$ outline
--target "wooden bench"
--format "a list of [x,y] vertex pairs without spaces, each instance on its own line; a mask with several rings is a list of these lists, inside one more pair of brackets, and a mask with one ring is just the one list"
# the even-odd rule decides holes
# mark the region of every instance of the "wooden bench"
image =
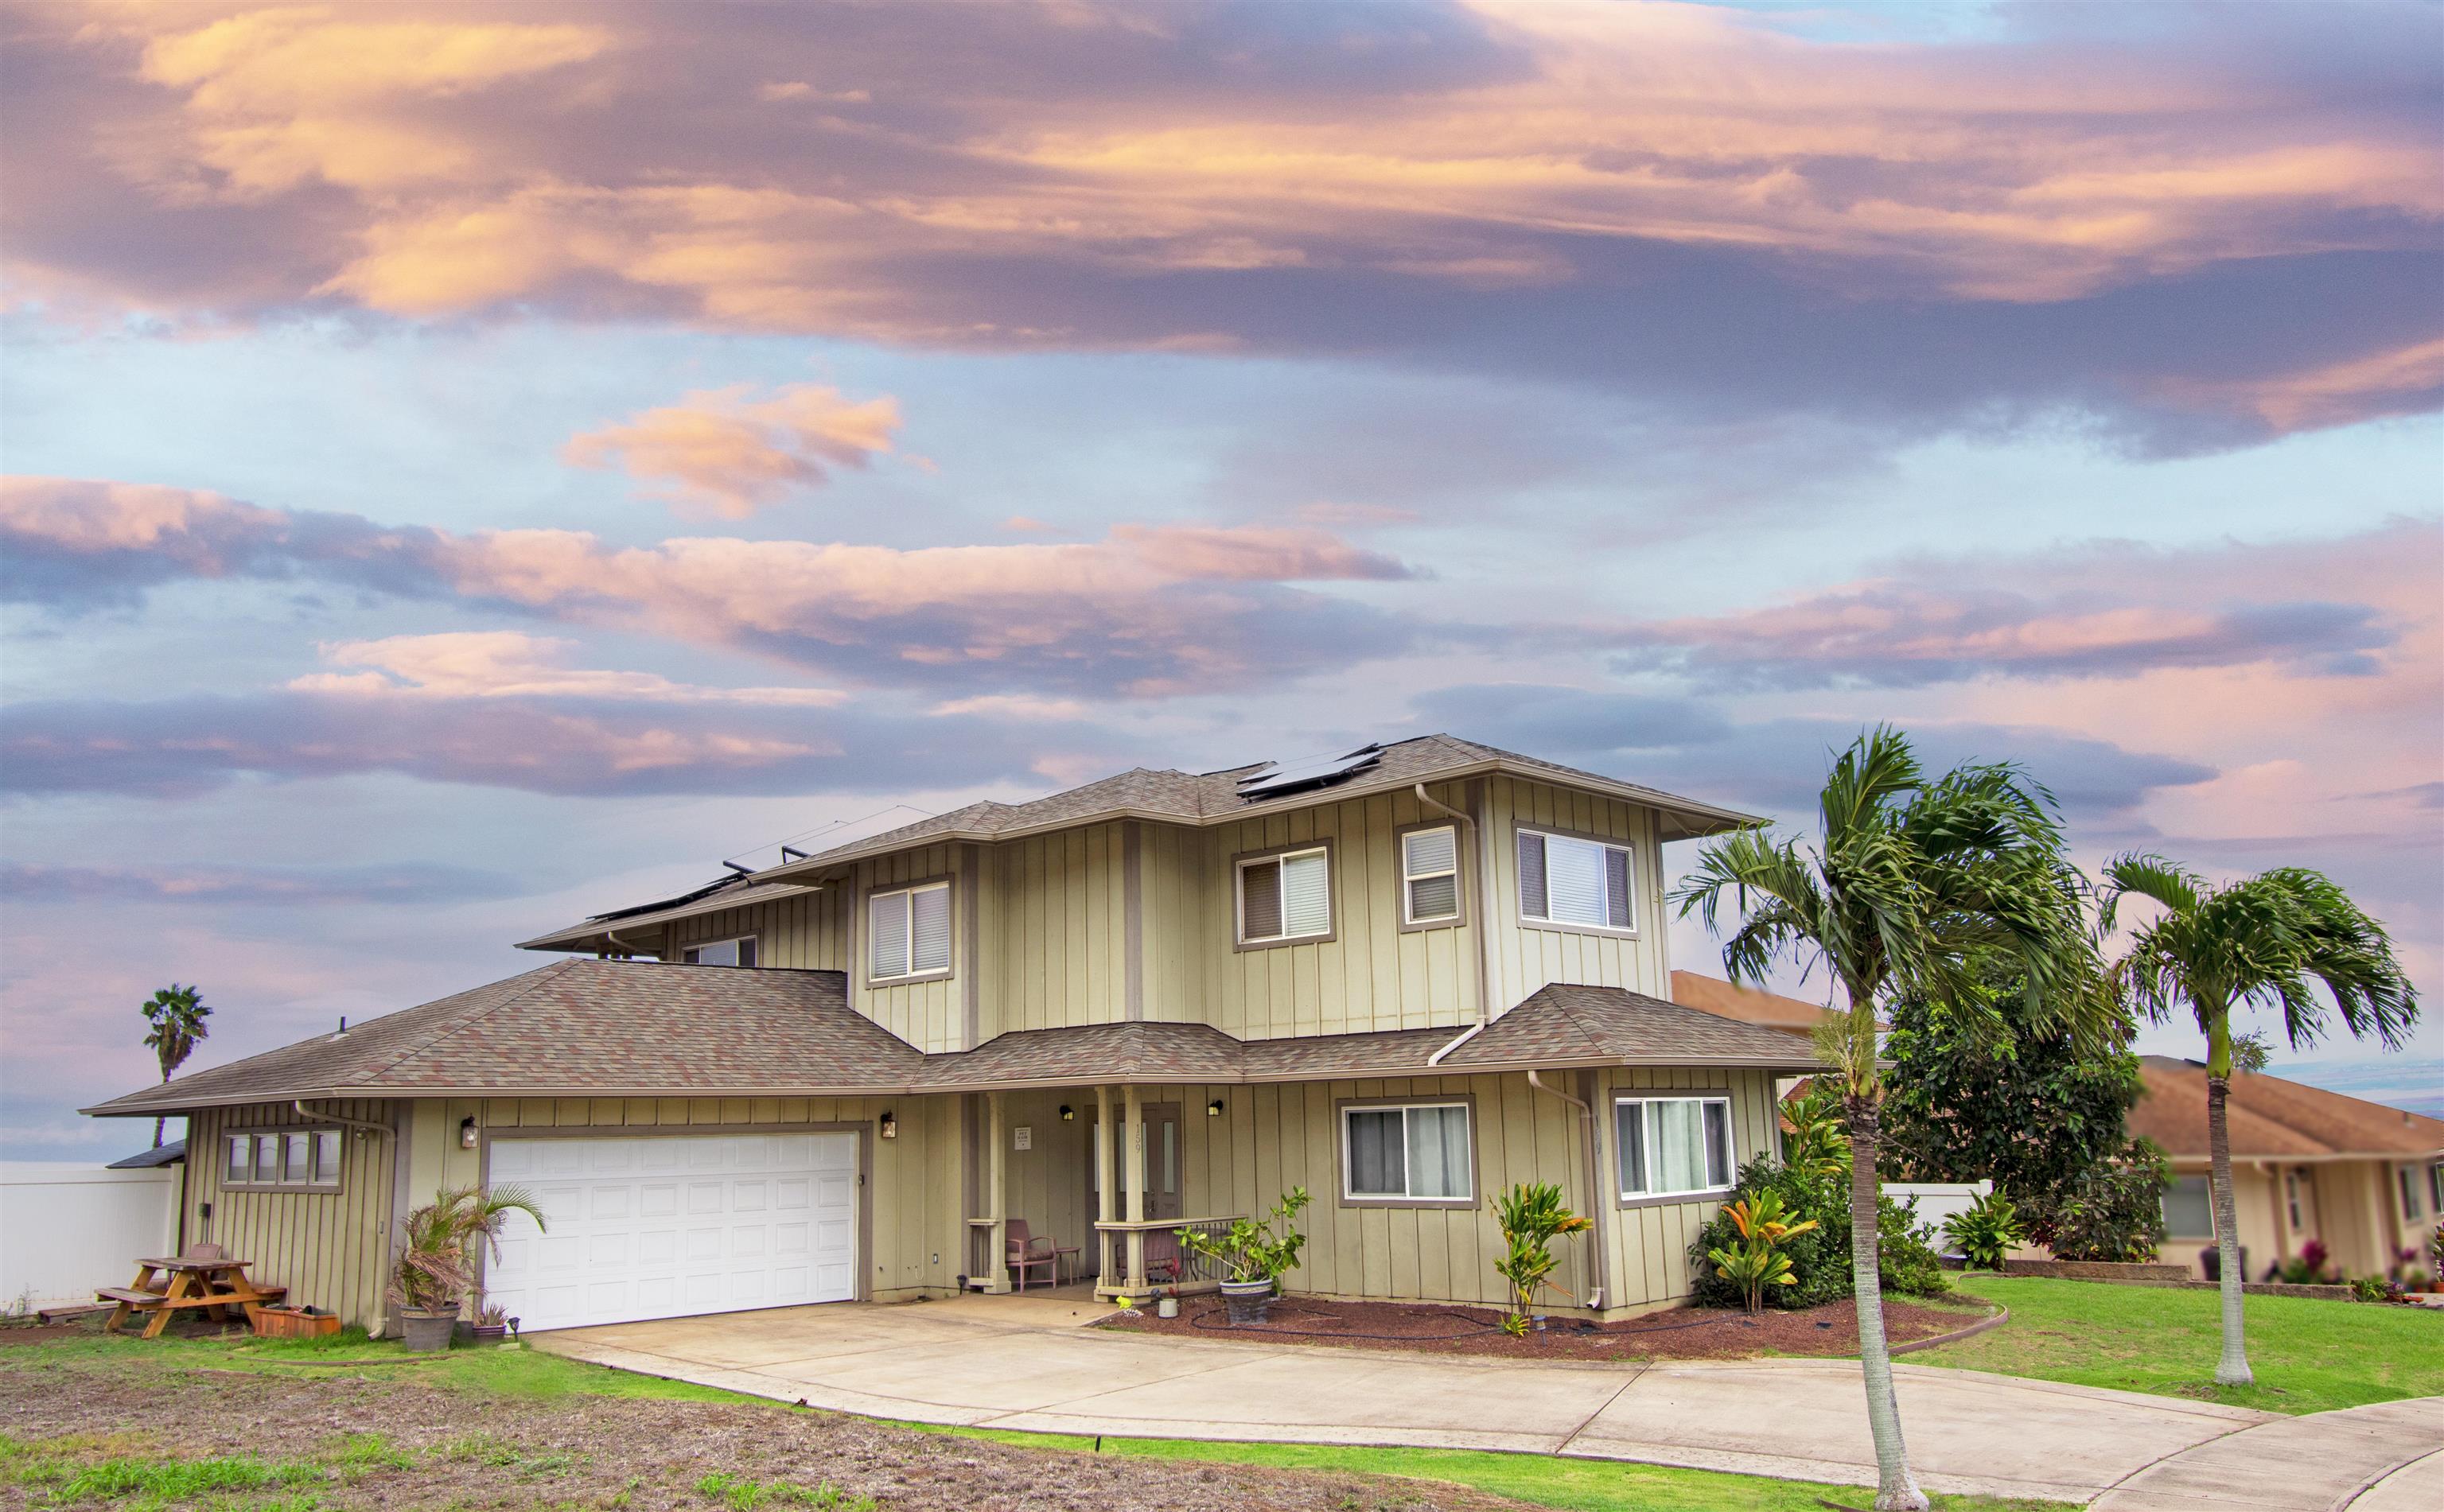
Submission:
[[150,1316],[141,1337],[151,1338],[159,1336],[176,1310],[204,1307],[214,1318],[227,1318],[229,1308],[241,1308],[250,1322],[261,1305],[286,1299],[286,1285],[251,1283],[244,1275],[246,1262],[232,1262],[215,1255],[140,1260],[137,1277],[130,1286],[96,1288],[97,1300],[114,1304],[103,1331],[117,1333],[129,1317],[139,1312]]

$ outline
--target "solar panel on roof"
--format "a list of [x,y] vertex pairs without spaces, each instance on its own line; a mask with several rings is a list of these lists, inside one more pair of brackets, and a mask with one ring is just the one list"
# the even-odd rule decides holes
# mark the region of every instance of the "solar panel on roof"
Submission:
[[1253,802],[1305,788],[1331,784],[1379,763],[1382,747],[1374,743],[1341,755],[1306,759],[1281,765],[1273,765],[1240,780],[1236,787],[1244,800]]

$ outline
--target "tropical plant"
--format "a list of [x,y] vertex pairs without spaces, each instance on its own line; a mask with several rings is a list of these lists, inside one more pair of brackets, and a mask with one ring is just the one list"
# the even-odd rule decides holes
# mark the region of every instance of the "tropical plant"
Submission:
[[2126,1116],[2144,1091],[2138,1060],[2120,1033],[2083,1048],[2063,1031],[2014,1024],[2004,1034],[1990,1033],[1996,1000],[2013,998],[2021,988],[2005,962],[1988,961],[1980,968],[1973,1002],[1964,1005],[1909,995],[1897,1002],[1883,1049],[1890,1063],[1882,1127],[1896,1180],[1921,1182],[1972,1182],[1990,1179],[2011,1192],[2029,1240],[2051,1245],[2063,1205],[2098,1173],[2129,1157]]
[[2161,1196],[2172,1181],[2168,1161],[2159,1146],[2142,1137],[2130,1140],[2114,1159],[2090,1170],[2078,1178],[2046,1214],[2049,1247],[2057,1259],[2107,1262],[2140,1262],[2154,1259],[2166,1233]]
[[438,1190],[434,1201],[410,1210],[400,1221],[403,1243],[393,1267],[391,1299],[403,1307],[422,1312],[454,1311],[476,1289],[476,1264],[487,1252],[497,1256],[499,1235],[511,1211],[528,1214],[542,1230],[546,1223],[537,1200],[523,1188],[470,1186]]
[[2219,1248],[2223,1342],[2214,1379],[2227,1387],[2252,1382],[2244,1341],[2243,1287],[2231,1183],[2227,1104],[2235,1054],[2231,1016],[2237,1006],[2270,1006],[2279,1012],[2286,1040],[2295,1051],[2315,1043],[2326,1027],[2326,1009],[2309,985],[2321,982],[2352,1037],[2375,1037],[2390,1051],[2406,1042],[2416,1018],[2417,1000],[2382,927],[2322,873],[2279,867],[2219,888],[2158,856],[2125,855],[2107,865],[2104,922],[2110,929],[2120,903],[2134,895],[2155,903],[2160,912],[2132,931],[2127,951],[2113,968],[2114,986],[2153,1022],[2164,1023],[2185,1007],[2207,1041],[2208,1116],[2212,1193]]
[[1675,895],[1681,917],[1696,914],[1713,932],[1728,902],[1740,916],[1721,953],[1733,982],[1762,983],[1777,960],[1824,966],[1842,987],[1845,1003],[1817,1032],[1819,1056],[1841,1089],[1851,1152],[1850,1237],[1866,1402],[1879,1465],[1878,1512],[1927,1507],[1907,1464],[1880,1303],[1879,1149],[1883,1084],[1878,1017],[1902,995],[1972,1004],[1977,964],[2007,956],[2022,989],[1983,1005],[1987,1028],[1998,1034],[2015,1021],[2063,1029],[2083,1044],[2101,1042],[2115,1019],[2086,917],[2086,884],[2066,857],[2053,798],[2010,764],[1968,764],[1937,777],[1924,771],[1900,732],[1879,727],[1837,757],[1819,799],[1821,831],[1811,845],[1752,826],[1711,842]]
[[[199,987],[174,983],[157,991],[139,1007],[149,1026],[140,1042],[155,1051],[164,1085],[192,1054],[196,1044],[209,1036],[206,1022],[213,1010],[200,1001]],[[166,1116],[157,1116],[154,1149],[163,1146]]]
[[[1760,1155],[1739,1168],[1729,1201],[1737,1202],[1772,1191],[1791,1217],[1814,1221],[1816,1228],[1786,1236],[1782,1246],[1791,1262],[1795,1285],[1769,1291],[1764,1298],[1767,1306],[1802,1310],[1852,1296],[1853,1260],[1849,1243],[1849,1169],[1845,1162],[1830,1172],[1801,1171]],[[1912,1295],[1938,1295],[1950,1289],[1926,1229],[1915,1225],[1909,1207],[1879,1194],[1878,1254],[1882,1290]],[[1724,1307],[1745,1305],[1743,1294],[1716,1274],[1708,1253],[1739,1244],[1741,1233],[1719,1208],[1700,1229],[1688,1250],[1692,1265],[1692,1301],[1697,1305]]]
[[2331,1252],[2322,1240],[2311,1238],[2304,1244],[2300,1255],[2279,1264],[2276,1270],[2276,1278],[2289,1284],[2321,1284],[2329,1281],[2327,1266]]
[[1507,1249],[1494,1267],[1509,1285],[1514,1305],[1502,1323],[1505,1331],[1518,1337],[1528,1332],[1534,1298],[1559,1267],[1560,1259],[1550,1251],[1552,1240],[1590,1230],[1594,1224],[1565,1206],[1559,1185],[1545,1183],[1517,1184],[1495,1199],[1495,1217]]
[[1999,1272],[2009,1250],[2025,1243],[2027,1236],[2016,1205],[1999,1185],[1988,1192],[1975,1197],[1967,1210],[1948,1216],[1941,1226],[1945,1237],[1959,1249],[1967,1266]]
[[1270,1281],[1278,1294],[1281,1277],[1297,1264],[1306,1238],[1291,1226],[1296,1214],[1311,1202],[1310,1195],[1302,1185],[1284,1194],[1268,1212],[1256,1219],[1237,1218],[1219,1238],[1198,1229],[1183,1228],[1174,1231],[1181,1248],[1215,1263],[1232,1282]]
[[1798,1281],[1783,1243],[1788,1237],[1817,1229],[1815,1220],[1795,1218],[1786,1210],[1781,1194],[1768,1189],[1754,1197],[1724,1205],[1722,1212],[1741,1236],[1737,1245],[1711,1249],[1707,1257],[1714,1263],[1717,1276],[1740,1287],[1748,1312],[1760,1312],[1767,1287],[1795,1287]]
[[1836,1086],[1824,1079],[1811,1078],[1805,1086],[1782,1103],[1783,1164],[1795,1171],[1828,1175],[1845,1171],[1849,1161],[1848,1143],[1842,1127],[1841,1094]]

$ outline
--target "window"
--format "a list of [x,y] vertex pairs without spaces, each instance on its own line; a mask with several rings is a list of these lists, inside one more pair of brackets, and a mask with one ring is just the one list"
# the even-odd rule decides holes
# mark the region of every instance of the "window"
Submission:
[[2420,1215],[2419,1197],[2414,1178],[2413,1168],[2405,1166],[2397,1169],[2397,1174],[2402,1220],[2406,1222],[2417,1219]]
[[1465,1102],[1355,1105],[1343,1109],[1343,1197],[1351,1202],[1405,1203],[1469,1206],[1474,1203],[1470,1106]]
[[2300,1189],[2299,1173],[2295,1171],[2286,1173],[2285,1183],[2287,1212],[2290,1226],[2296,1231],[2305,1226]]
[[2208,1178],[2201,1175],[2177,1177],[2162,1196],[2162,1212],[2168,1236],[2178,1238],[2212,1237],[2215,1234]]
[[2429,1171],[2431,1208],[2444,1218],[2444,1161],[2431,1165]]
[[1238,866],[1238,940],[1241,945],[1262,945],[1328,937],[1332,931],[1328,849],[1320,846],[1239,861]]
[[751,968],[758,964],[757,937],[751,935],[685,947],[681,952],[681,960],[687,964]]
[[1541,924],[1625,932],[1633,931],[1631,847],[1624,844],[1523,828],[1517,831],[1520,911],[1523,920]]
[[1732,1169],[1728,1097],[1682,1098],[1621,1098],[1616,1100],[1616,1145],[1620,1195],[1624,1201],[1717,1191],[1731,1187]]
[[1410,925],[1457,921],[1461,913],[1455,826],[1444,825],[1408,831],[1401,837],[1403,922]]
[[343,1144],[342,1132],[335,1129],[293,1129],[271,1132],[231,1134],[226,1137],[223,1180],[225,1186],[259,1189],[336,1191],[340,1185]]
[[874,894],[869,898],[869,978],[878,982],[947,975],[952,968],[950,884],[946,881]]

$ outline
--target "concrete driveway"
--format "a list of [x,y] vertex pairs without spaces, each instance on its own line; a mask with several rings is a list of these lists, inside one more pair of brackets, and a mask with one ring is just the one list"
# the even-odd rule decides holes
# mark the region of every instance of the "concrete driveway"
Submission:
[[[1841,1360],[1670,1362],[1648,1366],[1528,1362],[1126,1335],[1078,1326],[1100,1315],[1090,1302],[971,1298],[904,1305],[837,1304],[553,1332],[533,1337],[534,1346],[575,1358],[790,1402],[891,1419],[1075,1434],[1546,1451],[1867,1485],[1876,1479],[1857,1366]],[[2170,1459],[2256,1426],[2287,1420],[2214,1405],[1905,1364],[1897,1371],[1913,1461],[1930,1488],[2084,1502]]]

